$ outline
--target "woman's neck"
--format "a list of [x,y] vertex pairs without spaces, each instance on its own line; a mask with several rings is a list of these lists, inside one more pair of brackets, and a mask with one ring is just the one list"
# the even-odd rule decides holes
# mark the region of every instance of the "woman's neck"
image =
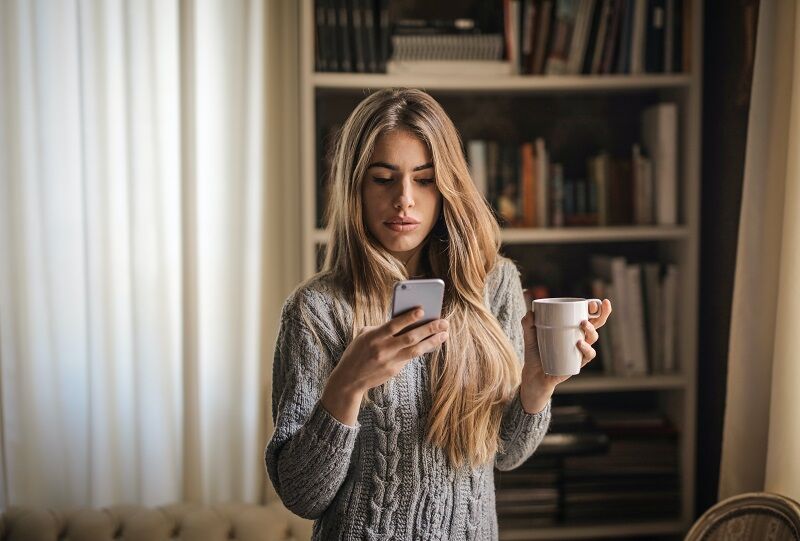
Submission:
[[425,271],[423,263],[424,242],[412,250],[399,254],[394,254],[404,265],[410,278],[418,277],[423,275]]

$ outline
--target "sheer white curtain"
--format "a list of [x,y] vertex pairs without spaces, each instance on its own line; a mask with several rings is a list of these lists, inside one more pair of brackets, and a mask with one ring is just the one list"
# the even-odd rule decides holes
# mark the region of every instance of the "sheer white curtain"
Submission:
[[[0,3],[0,415],[0,504],[99,505],[126,502],[156,505],[174,501],[263,501],[266,483],[262,455],[267,433],[269,360],[280,301],[299,274],[292,172],[296,163],[295,80],[296,17],[295,2],[244,0],[31,1],[5,0]],[[274,231],[273,223],[282,223],[283,236]],[[279,57],[269,47],[291,52]]]
[[730,339],[728,381],[719,490],[720,499],[744,492],[765,490],[780,493],[800,500],[800,427],[797,417],[800,407],[800,369],[797,346],[800,287],[800,141],[800,10],[794,2],[761,1],[760,5],[748,131]]

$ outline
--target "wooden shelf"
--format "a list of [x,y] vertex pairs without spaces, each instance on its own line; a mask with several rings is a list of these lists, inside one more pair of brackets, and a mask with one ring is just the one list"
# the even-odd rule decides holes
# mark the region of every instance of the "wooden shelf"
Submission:
[[[581,398],[569,395],[583,393],[627,393],[647,390],[681,432],[679,447],[680,518],[644,521],[622,520],[615,522],[530,527],[499,524],[501,540],[556,539],[617,539],[665,535],[682,536],[688,530],[694,515],[696,428],[698,283],[700,224],[702,103],[704,0],[692,1],[691,23],[690,73],[670,74],[545,76],[523,75],[315,73],[314,2],[305,0],[301,4],[302,31],[300,47],[301,79],[301,152],[302,268],[304,278],[312,275],[318,267],[319,245],[327,243],[329,233],[317,227],[318,137],[321,124],[332,124],[334,107],[351,107],[355,99],[377,89],[396,87],[419,88],[443,97],[462,118],[469,119],[473,111],[470,101],[489,102],[496,96],[499,100],[489,110],[498,114],[496,131],[489,134],[480,121],[465,132],[471,138],[503,139],[503,134],[534,118],[529,114],[515,119],[514,102],[523,103],[533,111],[557,102],[561,108],[529,131],[546,133],[561,117],[571,115],[570,100],[580,106],[573,116],[601,122],[607,117],[610,129],[635,130],[635,113],[649,101],[674,101],[679,106],[678,191],[681,224],[676,226],[632,226],[502,229],[501,237],[505,250],[527,252],[525,245],[540,245],[544,254],[577,252],[578,244],[589,243],[616,243],[608,252],[632,253],[646,259],[669,261],[679,265],[681,282],[678,295],[675,352],[681,367],[681,374],[619,377],[583,373],[556,387],[564,402]],[[561,147],[572,134],[573,125],[562,127]],[[614,132],[595,129],[610,139],[615,140]],[[607,395],[608,400],[625,399],[626,395]],[[602,103],[615,106],[604,110]]]
[[686,380],[681,374],[671,374],[667,375],[655,375],[632,377],[624,377],[576,375],[556,387],[556,394],[599,392],[620,392],[627,391],[683,389],[686,385]]
[[689,529],[683,522],[676,520],[672,521],[644,522],[640,523],[636,522],[575,526],[542,527],[519,529],[499,529],[499,540],[504,541],[575,539],[618,538],[635,536],[682,534]]
[[[581,227],[559,228],[510,228],[501,230],[502,243],[509,244],[607,242],[651,241],[688,239],[689,233],[688,228],[680,226],[671,227],[659,226],[618,226],[614,227]],[[322,229],[316,229],[313,234],[313,240],[317,243],[327,243],[328,233]]]
[[543,243],[636,241],[688,239],[688,229],[680,226],[616,226],[612,227],[529,228],[508,228],[501,231],[502,239],[505,244]]
[[623,91],[649,89],[690,88],[693,76],[686,74],[615,75],[545,76],[503,75],[499,76],[455,75],[431,75],[339,73],[325,73],[315,72],[310,76],[312,85],[318,89],[349,89],[360,90],[364,88],[412,87],[430,90],[444,90],[462,92],[536,92],[569,91],[587,92],[598,91]]

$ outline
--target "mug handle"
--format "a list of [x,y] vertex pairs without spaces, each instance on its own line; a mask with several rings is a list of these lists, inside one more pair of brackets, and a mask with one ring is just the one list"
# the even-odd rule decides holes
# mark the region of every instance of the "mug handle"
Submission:
[[[594,298],[590,298],[592,299],[587,299],[588,303],[592,303],[590,302],[595,301],[598,303],[598,308],[596,312],[589,312],[589,317],[598,317],[602,312],[602,300]],[[587,303],[587,307],[589,306]]]

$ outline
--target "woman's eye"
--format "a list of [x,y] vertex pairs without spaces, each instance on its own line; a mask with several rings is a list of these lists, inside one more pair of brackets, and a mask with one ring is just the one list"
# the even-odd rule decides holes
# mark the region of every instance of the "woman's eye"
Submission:
[[425,186],[433,184],[435,181],[436,180],[432,178],[428,178],[426,179],[418,179],[418,183],[419,182]]
[[385,178],[377,177],[373,177],[373,179],[376,183],[381,184],[385,184],[391,181],[393,179],[391,178]]

